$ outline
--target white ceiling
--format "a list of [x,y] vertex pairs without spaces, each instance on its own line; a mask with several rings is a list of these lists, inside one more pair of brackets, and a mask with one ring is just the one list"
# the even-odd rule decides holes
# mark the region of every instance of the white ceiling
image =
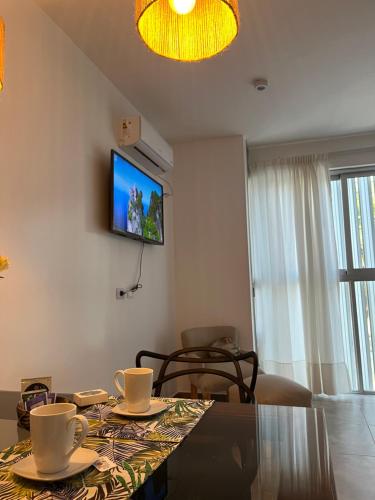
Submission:
[[[375,129],[375,0],[239,0],[241,15],[240,33],[234,44],[223,54],[205,62],[187,64],[166,60],[149,52],[139,39],[134,25],[133,0],[35,0],[47,13],[97,65],[160,132],[169,142],[184,141],[197,138],[236,134],[245,134],[251,143],[267,143],[364,132]],[[271,87],[266,93],[257,93],[251,86],[252,79],[261,76],[268,77]]]

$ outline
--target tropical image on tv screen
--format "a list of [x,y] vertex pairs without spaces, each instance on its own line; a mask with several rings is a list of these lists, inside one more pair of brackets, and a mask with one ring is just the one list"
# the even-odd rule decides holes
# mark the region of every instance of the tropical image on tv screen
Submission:
[[153,180],[126,160],[114,152],[113,159],[114,190],[113,195],[113,230],[121,232],[127,232],[159,243],[163,243],[163,189],[161,185]]

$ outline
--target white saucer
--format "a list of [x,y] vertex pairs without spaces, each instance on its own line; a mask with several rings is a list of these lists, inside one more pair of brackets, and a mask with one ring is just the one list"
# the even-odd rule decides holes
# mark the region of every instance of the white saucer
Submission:
[[19,476],[28,479],[40,481],[56,481],[64,479],[83,471],[92,465],[99,457],[98,452],[84,448],[79,448],[73,453],[68,467],[62,471],[50,474],[41,473],[37,471],[34,457],[32,454],[12,466],[11,471]]
[[161,401],[155,400],[150,400],[150,408],[146,412],[138,413],[128,411],[128,406],[126,402],[121,403],[112,409],[112,412],[119,415],[128,417],[139,418],[152,416],[160,413],[168,409],[169,405]]

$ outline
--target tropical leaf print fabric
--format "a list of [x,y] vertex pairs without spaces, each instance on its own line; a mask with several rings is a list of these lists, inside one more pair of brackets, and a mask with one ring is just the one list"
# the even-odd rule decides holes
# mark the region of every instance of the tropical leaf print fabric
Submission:
[[99,472],[93,467],[82,473],[62,481],[51,483],[44,483],[26,480],[11,473],[10,469],[13,464],[31,454],[31,445],[30,441],[21,442],[0,454],[1,459],[0,468],[0,500],[33,499],[37,500],[76,499],[84,500],[95,499],[127,499],[140,486],[144,483],[148,477],[173,451],[179,445],[153,442],[132,441],[95,438],[88,438],[83,446],[92,449],[98,452],[100,456],[105,455],[116,463],[117,467],[106,472]]
[[[214,401],[203,401],[160,398],[169,405],[169,409],[162,414],[146,420],[135,420],[123,419],[112,413],[112,409],[119,401],[115,398],[111,398],[107,405],[95,405],[82,412],[90,421],[90,435],[82,446],[96,451],[101,456],[106,456],[116,464],[116,468],[101,473],[93,467],[66,480],[50,483],[31,481],[18,477],[11,472],[11,466],[31,454],[31,442],[28,440],[20,442],[0,452],[0,500],[65,500],[69,499],[84,500],[123,500],[129,498],[168,457],[178,446],[181,441],[193,428]],[[130,439],[123,436],[132,436]]]
[[112,412],[112,408],[119,403],[119,399],[111,397],[107,405],[95,405],[82,413],[89,420],[90,426],[90,436],[107,437],[119,439],[136,439],[163,442],[173,442],[178,443],[188,435],[202,416],[213,403],[213,401],[199,400],[192,400],[172,398],[157,398],[168,405],[168,409],[164,412],[150,419],[135,420],[120,416]]

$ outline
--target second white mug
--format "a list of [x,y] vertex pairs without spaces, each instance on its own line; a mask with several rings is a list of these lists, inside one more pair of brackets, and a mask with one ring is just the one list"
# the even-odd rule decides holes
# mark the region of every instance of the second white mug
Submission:
[[[149,368],[130,368],[123,370],[117,370],[114,375],[114,382],[115,386],[119,392],[125,399],[129,411],[135,413],[143,413],[149,410],[152,389],[153,377],[153,370]],[[118,382],[120,377],[123,381],[123,383]]]

